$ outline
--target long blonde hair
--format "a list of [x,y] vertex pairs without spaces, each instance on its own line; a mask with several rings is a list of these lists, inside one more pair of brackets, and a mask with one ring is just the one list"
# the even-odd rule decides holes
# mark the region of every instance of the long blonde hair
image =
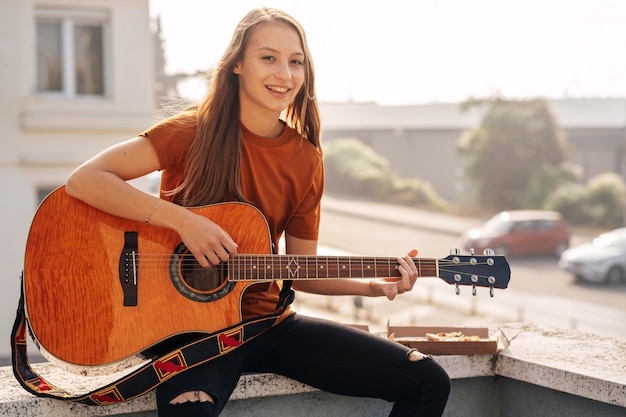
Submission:
[[309,141],[321,152],[319,110],[315,92],[314,71],[313,64],[303,28],[296,20],[284,12],[270,8],[261,8],[250,11],[239,23],[229,45],[212,74],[212,78],[206,98],[197,105],[197,132],[189,151],[185,176],[182,184],[170,193],[178,195],[181,204],[187,206],[197,206],[221,201],[227,195],[244,202],[239,178],[241,159],[241,139],[239,91],[239,78],[233,71],[237,63],[241,61],[243,53],[253,31],[259,24],[269,22],[283,22],[293,27],[299,35],[305,56],[304,63],[305,77],[303,86],[285,112],[287,124],[296,130],[304,139]]

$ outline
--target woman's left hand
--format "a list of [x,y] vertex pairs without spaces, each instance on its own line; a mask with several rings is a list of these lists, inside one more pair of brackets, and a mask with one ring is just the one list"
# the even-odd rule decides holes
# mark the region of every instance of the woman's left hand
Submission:
[[412,258],[416,257],[418,253],[417,249],[412,249],[406,256],[398,258],[398,269],[401,275],[401,278],[388,278],[378,279],[370,281],[370,287],[373,296],[386,296],[389,300],[393,300],[398,294],[402,294],[412,289],[418,277],[417,268]]

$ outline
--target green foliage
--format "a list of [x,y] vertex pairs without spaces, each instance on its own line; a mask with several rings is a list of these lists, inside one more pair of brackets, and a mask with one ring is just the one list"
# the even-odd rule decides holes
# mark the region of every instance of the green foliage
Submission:
[[600,226],[611,228],[619,227],[623,225],[624,215],[624,200],[626,197],[626,192],[624,184],[621,177],[613,173],[606,173],[597,176],[591,179],[588,184],[588,204],[593,208],[594,223]]
[[623,226],[626,194],[626,188],[622,179],[619,175],[612,173],[605,173],[592,178],[586,186],[570,183],[558,188],[548,196],[543,208],[559,211],[570,224],[579,225],[597,226],[610,229]]
[[326,177],[326,187],[328,191],[351,195],[367,195],[379,198],[383,198],[389,192],[393,178],[388,161],[358,140],[352,138],[335,140],[324,146]]
[[522,208],[531,209],[535,209],[543,206],[548,196],[555,190],[564,184],[573,183],[578,183],[582,175],[582,170],[579,166],[569,162],[565,162],[557,166],[549,165],[545,165],[535,172],[531,174],[528,187],[524,195],[522,203]]
[[400,178],[391,168],[387,160],[372,149],[354,137],[345,139],[337,139],[324,144],[324,150],[326,183],[325,188],[327,192],[338,195],[370,198],[397,204],[420,205],[441,208],[445,207],[446,203],[434,190],[429,184],[417,179]]
[[566,160],[567,154],[566,142],[563,133],[559,128],[546,102],[540,99],[515,101],[496,99],[495,100],[466,102],[464,108],[480,105],[488,107],[479,127],[463,135],[458,144],[458,149],[466,160],[466,177],[476,187],[479,201],[486,208],[497,210],[524,207],[526,192],[531,186],[534,176],[548,166],[558,166]]
[[547,198],[544,204],[543,208],[547,210],[552,210],[560,212],[568,224],[573,225],[585,225],[590,224],[592,218],[591,211],[587,202],[587,190],[584,185],[575,183],[568,183],[554,190]]

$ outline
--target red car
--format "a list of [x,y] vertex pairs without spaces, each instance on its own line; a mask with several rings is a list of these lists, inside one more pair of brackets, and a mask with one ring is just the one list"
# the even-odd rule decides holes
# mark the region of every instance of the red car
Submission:
[[487,248],[493,249],[497,255],[542,255],[549,254],[558,257],[569,247],[571,233],[569,228],[565,223],[560,213],[552,211],[534,210],[512,210],[499,213],[486,222],[482,227],[469,230],[462,235],[463,248],[468,251],[473,248],[476,254],[481,254]]

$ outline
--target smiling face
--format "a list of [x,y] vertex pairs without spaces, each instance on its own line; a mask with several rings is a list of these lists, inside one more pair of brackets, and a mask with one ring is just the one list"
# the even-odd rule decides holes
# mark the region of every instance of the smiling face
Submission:
[[277,120],[281,112],[291,104],[303,85],[305,77],[304,61],[305,57],[298,32],[287,23],[279,22],[267,22],[256,27],[250,37],[239,62],[235,66],[233,72],[239,76],[239,94],[241,109],[241,117],[245,125],[245,120],[251,117],[263,117],[273,121]]

